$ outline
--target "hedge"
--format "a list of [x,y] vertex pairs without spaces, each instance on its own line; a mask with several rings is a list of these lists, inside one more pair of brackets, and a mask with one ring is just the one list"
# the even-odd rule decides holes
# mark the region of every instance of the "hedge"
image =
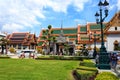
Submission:
[[45,56],[41,56],[35,59],[40,60],[38,59],[43,60],[78,60],[83,61],[83,59],[89,59],[89,57],[81,56],[65,56],[61,55],[63,56],[53,55],[49,55],[51,56],[43,57]]
[[95,79],[96,80],[119,80],[119,78],[112,73],[110,72],[103,72],[99,73]]
[[97,74],[98,74],[98,70],[96,68],[94,63],[90,60],[83,60],[85,61],[80,61],[80,63],[79,67],[76,68],[76,71],[73,71],[77,73],[73,73],[77,75],[75,76],[80,80],[94,80]]
[[10,57],[6,55],[0,55],[0,59],[9,59]]

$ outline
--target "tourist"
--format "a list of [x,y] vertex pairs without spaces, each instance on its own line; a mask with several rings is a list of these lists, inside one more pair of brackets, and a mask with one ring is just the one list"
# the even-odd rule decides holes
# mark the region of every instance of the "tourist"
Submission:
[[117,57],[117,64],[120,64],[120,52]]
[[111,54],[111,68],[115,69],[115,68],[117,64],[117,55],[118,54],[115,53]]
[[99,54],[97,54],[95,58],[95,61],[97,65],[99,62]]

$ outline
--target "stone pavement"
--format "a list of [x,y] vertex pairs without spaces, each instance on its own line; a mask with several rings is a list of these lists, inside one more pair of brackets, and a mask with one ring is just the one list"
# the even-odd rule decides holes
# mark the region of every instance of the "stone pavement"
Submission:
[[14,58],[15,59],[19,58],[17,54],[7,54],[10,58]]

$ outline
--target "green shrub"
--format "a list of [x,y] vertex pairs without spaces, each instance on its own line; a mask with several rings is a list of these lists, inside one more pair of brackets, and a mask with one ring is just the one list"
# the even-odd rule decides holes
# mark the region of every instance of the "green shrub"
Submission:
[[39,60],[52,60],[54,59],[49,56],[40,56],[34,59]]
[[119,78],[110,72],[103,72],[99,74],[98,74],[96,78],[94,79],[97,80],[119,80]]
[[64,58],[64,56],[50,56],[50,58],[52,58],[56,60],[63,60]]
[[76,70],[78,74],[76,75],[80,75],[78,76],[80,80],[94,80],[95,76],[97,75],[98,71],[95,66],[95,65],[91,60],[87,59],[88,60],[84,59],[86,60],[80,61],[80,63],[79,67],[76,68]]
[[9,59],[10,57],[6,55],[2,55],[1,54],[0,59]]
[[15,48],[11,47],[10,49],[9,47],[9,51],[12,53],[15,53],[16,52]]
[[41,59],[45,58],[43,59],[47,58],[48,60],[48,58],[56,60],[78,60],[83,61],[85,59],[91,59],[89,57],[85,56],[66,56],[60,55],[62,56],[54,55],[50,55],[46,57],[45,56],[41,56],[36,59]]
[[82,67],[80,66],[88,67],[96,68],[95,64],[91,61],[92,60],[87,59],[89,60],[80,61],[80,64],[83,64],[79,66]]
[[96,71],[84,70],[77,70],[77,71],[80,76],[80,80],[89,80],[90,76],[91,77],[95,78]]

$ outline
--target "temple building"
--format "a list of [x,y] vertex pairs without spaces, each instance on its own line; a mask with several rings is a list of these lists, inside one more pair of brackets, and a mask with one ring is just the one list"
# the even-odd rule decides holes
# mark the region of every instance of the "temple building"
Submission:
[[[56,47],[53,48],[55,48],[55,52],[56,52],[62,49],[64,52],[64,46],[62,45],[66,43],[70,45],[69,50],[70,53],[70,50],[74,52],[74,50],[79,50],[83,44],[86,44],[87,49],[89,47],[91,47],[93,49],[95,45],[96,42],[96,47],[99,48],[101,47],[101,28],[100,24],[96,24],[96,22],[91,23],[91,22],[84,25],[77,25],[77,27],[71,28],[52,28],[53,32],[52,36],[58,37],[57,38]],[[104,38],[105,46],[107,50],[107,51],[111,51],[120,50],[120,12],[117,12],[109,22],[107,22],[103,23],[104,34]],[[44,40],[41,38],[43,33],[43,29],[40,33],[38,40],[38,45],[39,47],[43,47],[44,45]]]
[[112,51],[116,50],[120,51],[120,12],[116,13],[113,17],[106,25],[105,30],[104,28],[104,33],[105,33],[107,37],[106,38],[106,46],[108,51]]
[[9,44],[8,47],[12,47],[19,50],[20,49],[36,49],[37,42],[36,37],[36,35],[34,34],[32,34],[28,32],[15,32],[13,33],[6,36],[8,37],[5,37],[9,40]]
[[[54,45],[50,46],[53,51],[52,47],[53,49],[54,47],[54,52],[58,54],[61,52],[64,53],[65,51],[66,46],[70,46],[69,47],[68,51],[69,49],[69,55],[72,55],[74,53],[76,40],[77,38],[76,39],[77,35],[77,28],[52,28],[53,32],[52,36],[55,36],[56,37],[56,41],[54,46],[52,46]],[[39,47],[43,47],[47,45],[44,45],[44,41],[45,42],[42,38],[42,35],[44,30],[42,30],[38,39],[38,45]]]

